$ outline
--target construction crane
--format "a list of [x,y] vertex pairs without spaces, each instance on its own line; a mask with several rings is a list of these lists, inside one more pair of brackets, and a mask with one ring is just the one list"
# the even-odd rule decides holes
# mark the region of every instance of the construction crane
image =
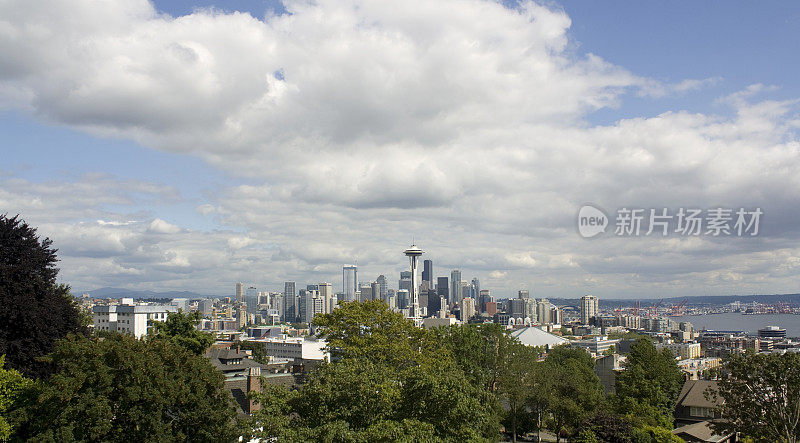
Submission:
[[664,299],[662,298],[656,304],[651,306],[650,311],[650,316],[652,317],[656,317],[658,312],[658,308],[663,304]]

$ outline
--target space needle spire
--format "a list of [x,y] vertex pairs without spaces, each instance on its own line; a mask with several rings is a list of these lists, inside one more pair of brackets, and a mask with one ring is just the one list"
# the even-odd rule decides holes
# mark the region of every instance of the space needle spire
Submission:
[[419,299],[419,283],[417,275],[418,258],[425,252],[413,244],[403,252],[409,258],[411,269],[411,284],[412,288],[411,295],[411,303],[409,315],[409,318],[420,318]]

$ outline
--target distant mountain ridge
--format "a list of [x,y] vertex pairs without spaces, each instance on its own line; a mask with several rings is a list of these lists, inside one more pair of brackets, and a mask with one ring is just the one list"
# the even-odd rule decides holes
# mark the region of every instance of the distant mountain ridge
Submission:
[[185,298],[190,299],[219,298],[223,296],[210,294],[201,294],[189,291],[168,291],[162,292],[146,290],[135,290],[120,288],[105,287],[92,290],[84,290],[86,291],[73,290],[73,295],[78,296],[84,293],[88,293],[91,297],[98,298],[119,298],[150,299],[164,299]]

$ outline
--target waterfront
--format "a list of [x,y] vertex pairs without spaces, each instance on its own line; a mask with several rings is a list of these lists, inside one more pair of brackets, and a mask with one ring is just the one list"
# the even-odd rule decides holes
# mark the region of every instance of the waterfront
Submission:
[[719,314],[710,314],[674,317],[670,318],[677,322],[687,321],[691,323],[696,330],[706,329],[711,330],[740,331],[756,334],[757,330],[769,325],[778,326],[787,329],[787,336],[794,337],[800,337],[800,315],[784,314],[762,314],[744,315],[740,313],[723,313]]

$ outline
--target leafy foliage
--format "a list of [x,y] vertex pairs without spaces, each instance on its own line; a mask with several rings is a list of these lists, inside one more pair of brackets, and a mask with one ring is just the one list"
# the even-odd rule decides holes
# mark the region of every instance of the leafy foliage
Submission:
[[8,418],[8,414],[11,410],[13,405],[32,383],[32,381],[23,377],[18,371],[11,369],[4,369],[4,356],[0,356],[0,441],[6,441],[10,436],[12,432],[12,426]]
[[181,312],[170,312],[165,322],[155,322],[151,331],[149,339],[154,340],[167,340],[186,349],[196,355],[202,355],[214,341],[214,336],[207,332],[201,331],[196,328],[202,317],[200,313],[196,311],[188,314]]
[[643,424],[671,429],[673,409],[683,383],[682,375],[670,350],[664,349],[660,353],[648,339],[641,339],[632,344],[625,371],[617,376],[617,386],[616,407],[619,413],[628,415],[638,426]]
[[603,406],[605,399],[603,387],[594,371],[594,359],[584,350],[559,346],[551,349],[545,361],[543,370],[546,375],[545,385],[547,388],[543,400],[552,417],[554,428],[558,436],[563,431],[571,433],[577,429],[581,422]]
[[471,382],[445,349],[438,345],[433,333],[416,327],[401,315],[391,312],[383,302],[345,303],[332,314],[318,315],[314,320],[322,329],[338,361],[321,365],[311,374],[301,390],[293,393],[280,388],[269,388],[254,397],[264,406],[254,414],[254,428],[258,437],[266,438],[276,437],[283,441],[476,441],[496,439],[500,427],[496,399],[483,387]]
[[732,355],[725,361],[725,368],[729,373],[729,377],[721,379],[718,383],[718,393],[708,392],[709,397],[719,396],[724,400],[721,413],[726,420],[712,422],[712,428],[718,432],[739,432],[757,441],[776,441],[795,442],[800,441],[800,354],[795,353],[775,354],[757,354],[750,352],[743,355]]
[[415,366],[424,362],[437,359],[436,348],[433,336],[429,331],[415,327],[413,323],[400,314],[389,310],[386,304],[379,300],[362,302],[348,302],[340,304],[338,308],[329,314],[318,314],[313,321],[319,328],[318,335],[326,338],[330,352],[337,358],[356,358],[385,363],[397,367]]
[[40,239],[33,228],[28,225],[17,216],[10,218],[0,214],[0,355],[5,354],[8,367],[20,371],[27,377],[39,378],[48,376],[51,366],[39,359],[53,351],[55,341],[71,333],[85,333],[86,329],[82,324],[79,311],[67,285],[57,284],[56,252],[50,239]]
[[[504,363],[498,375],[497,392],[500,399],[502,399],[508,410],[506,421],[507,427],[511,429],[512,440],[516,442],[517,433],[522,422],[529,426],[522,426],[522,430],[531,430],[528,428],[538,428],[539,417],[537,408],[528,408],[531,397],[548,388],[544,381],[544,373],[538,360],[541,354],[540,349],[528,347],[516,341],[506,342],[501,352],[504,357]],[[537,414],[536,420],[531,416],[532,412]]]
[[168,340],[141,341],[125,335],[109,334],[105,339],[91,339],[81,336],[71,336],[59,342],[51,358],[57,372],[48,380],[39,382],[31,389],[16,418],[19,423],[18,436],[39,441],[114,441],[236,441],[235,413],[227,393],[222,390],[223,377],[207,360]]

